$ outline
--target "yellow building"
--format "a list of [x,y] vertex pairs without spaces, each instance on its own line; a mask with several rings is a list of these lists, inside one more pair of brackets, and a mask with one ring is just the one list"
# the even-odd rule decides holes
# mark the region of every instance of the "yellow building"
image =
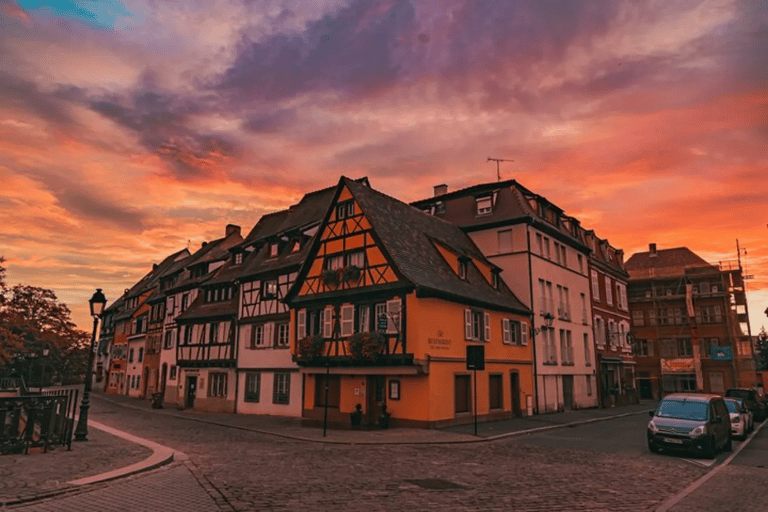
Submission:
[[[303,418],[322,422],[327,397],[329,422],[349,426],[352,412],[360,405],[362,425],[378,423],[384,410],[389,414],[389,425],[428,427],[471,422],[475,409],[481,421],[530,414],[533,398],[533,358],[529,335],[530,311],[519,301],[499,276],[500,269],[489,262],[461,229],[370,188],[366,180],[355,181],[342,177],[330,206],[296,282],[285,300],[291,307],[292,353],[304,379]],[[483,346],[485,369],[477,372],[477,383],[473,382],[473,371],[467,370],[466,355],[468,346]]]

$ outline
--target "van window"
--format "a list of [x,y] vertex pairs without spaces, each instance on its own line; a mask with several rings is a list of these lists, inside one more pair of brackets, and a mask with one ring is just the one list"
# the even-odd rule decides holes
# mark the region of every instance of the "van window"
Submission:
[[656,416],[668,418],[702,421],[707,419],[708,409],[708,403],[700,401],[674,400],[664,400],[660,403]]

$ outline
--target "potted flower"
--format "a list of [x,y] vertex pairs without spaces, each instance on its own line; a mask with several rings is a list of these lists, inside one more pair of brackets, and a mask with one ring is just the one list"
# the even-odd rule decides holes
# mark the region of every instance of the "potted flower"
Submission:
[[347,282],[352,282],[356,281],[360,278],[361,274],[361,268],[354,265],[350,265],[344,269],[342,281]]
[[364,333],[358,333],[351,336],[348,341],[350,350],[351,357],[357,360],[375,360],[381,355],[385,353],[386,343],[386,339],[380,332],[366,332]]
[[341,276],[340,272],[334,269],[327,269],[322,272],[321,276],[321,280],[326,286],[333,287],[337,287],[341,280]]
[[298,354],[300,359],[309,360],[320,356],[325,346],[325,341],[323,337],[319,335],[309,335],[298,341]]

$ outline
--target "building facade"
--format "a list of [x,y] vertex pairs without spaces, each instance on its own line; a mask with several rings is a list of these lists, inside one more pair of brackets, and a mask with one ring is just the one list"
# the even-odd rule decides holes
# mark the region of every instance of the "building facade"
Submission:
[[625,264],[629,274],[629,300],[636,359],[637,363],[636,376],[641,397],[658,398],[668,393],[680,391],[695,391],[721,394],[730,387],[754,387],[756,377],[749,332],[749,324],[741,265],[736,262],[708,263],[686,247],[658,250],[655,244],[650,244],[648,252],[634,254]]

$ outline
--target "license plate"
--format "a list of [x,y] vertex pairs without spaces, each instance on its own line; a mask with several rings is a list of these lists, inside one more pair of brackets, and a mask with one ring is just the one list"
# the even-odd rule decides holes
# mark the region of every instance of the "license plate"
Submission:
[[669,438],[664,438],[664,442],[675,444],[683,444],[683,441],[679,439]]

